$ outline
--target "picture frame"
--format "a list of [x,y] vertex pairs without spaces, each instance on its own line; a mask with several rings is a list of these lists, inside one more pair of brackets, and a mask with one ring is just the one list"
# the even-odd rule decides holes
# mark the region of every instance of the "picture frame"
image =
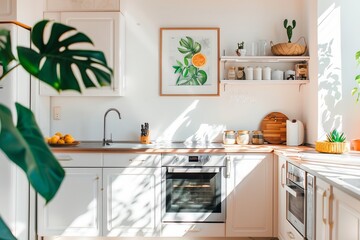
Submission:
[[160,96],[219,96],[219,50],[220,28],[160,28]]

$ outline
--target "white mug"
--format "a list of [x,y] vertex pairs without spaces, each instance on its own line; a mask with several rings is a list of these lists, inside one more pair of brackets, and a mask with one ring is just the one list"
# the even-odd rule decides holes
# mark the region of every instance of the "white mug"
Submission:
[[285,73],[285,80],[295,80],[295,71],[293,70],[287,70]]

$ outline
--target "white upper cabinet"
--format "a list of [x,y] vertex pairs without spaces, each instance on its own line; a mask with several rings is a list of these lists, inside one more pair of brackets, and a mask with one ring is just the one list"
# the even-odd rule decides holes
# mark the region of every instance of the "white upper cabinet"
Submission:
[[[110,86],[94,88],[89,88],[85,89],[83,85],[80,84],[82,90],[82,94],[72,90],[63,91],[60,94],[45,83],[41,83],[40,88],[40,95],[51,96],[124,96],[124,59],[125,55],[124,51],[125,45],[125,24],[123,16],[120,12],[48,12],[44,14],[44,18],[57,21],[73,27],[89,36],[94,43],[95,49],[103,51],[107,60],[109,66],[113,68],[114,75]],[[86,44],[85,48],[89,49],[90,45]]]
[[76,0],[78,1],[70,0],[46,0],[45,3],[45,7],[46,11],[120,11],[120,0]]
[[16,19],[16,0],[0,0],[0,21],[12,20]]

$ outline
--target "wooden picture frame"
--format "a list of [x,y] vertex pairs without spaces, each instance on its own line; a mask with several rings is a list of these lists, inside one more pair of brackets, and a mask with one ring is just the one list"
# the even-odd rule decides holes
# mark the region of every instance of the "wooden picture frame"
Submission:
[[219,48],[220,28],[160,28],[160,96],[219,96]]

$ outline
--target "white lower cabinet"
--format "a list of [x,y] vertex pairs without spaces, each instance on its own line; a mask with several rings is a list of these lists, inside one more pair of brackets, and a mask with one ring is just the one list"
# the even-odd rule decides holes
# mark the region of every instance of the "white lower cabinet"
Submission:
[[324,181],[319,178],[316,178],[316,198],[315,196],[316,202],[316,224],[315,222],[316,228],[316,239],[319,240],[329,240],[330,238],[331,233],[330,216],[330,207],[331,193],[332,189],[330,184]]
[[223,223],[164,223],[166,224],[162,224],[162,228],[161,237],[184,237],[188,238],[195,237],[224,237],[225,235],[225,224]]
[[345,240],[360,240],[360,201],[354,198],[334,187],[333,190],[332,213],[332,239]]
[[142,236],[151,237],[160,235],[161,221],[161,178],[160,155],[152,154],[117,154],[63,153],[56,155],[66,172],[65,179],[53,200],[47,206],[42,198],[38,196],[38,216],[37,220],[38,226],[38,236],[42,237],[53,236],[64,236],[81,237],[100,236],[119,237]]
[[239,154],[229,155],[230,159],[230,169],[228,169],[229,177],[227,183],[227,202],[226,237],[273,237],[273,153],[257,153],[253,154],[248,153],[246,154]]
[[102,233],[101,229],[102,209],[102,168],[65,168],[66,176],[59,190],[53,200],[46,205],[44,199],[38,196],[38,236],[100,236]]
[[161,224],[161,181],[161,168],[105,168],[103,173],[104,179],[104,214],[103,227],[104,231],[103,235],[111,237],[120,236],[126,237],[139,236],[159,236]]

